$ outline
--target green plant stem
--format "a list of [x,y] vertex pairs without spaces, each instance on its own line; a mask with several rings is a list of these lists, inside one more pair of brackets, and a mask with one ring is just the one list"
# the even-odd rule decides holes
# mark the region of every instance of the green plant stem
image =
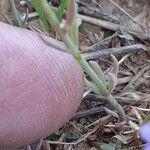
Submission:
[[[82,67],[97,86],[100,92],[103,96],[107,96],[108,94],[107,88],[106,87],[103,83],[99,78],[98,76],[91,67],[88,63],[81,55],[79,51],[78,46],[76,46],[67,33],[62,32],[62,31],[59,26],[60,23],[56,16],[51,7],[47,2],[46,0],[39,0],[39,1],[41,5],[41,9],[45,15],[45,16],[47,19],[47,20],[52,26],[60,36],[63,41],[67,46],[70,52],[80,64]],[[123,109],[119,103],[113,98],[112,100],[109,99],[113,97],[109,97],[108,101],[109,101],[112,106],[117,110],[121,118],[125,119],[125,113]]]
[[76,59],[79,62],[83,69],[84,69],[91,79],[92,79],[99,89],[101,94],[105,96],[106,96],[108,92],[106,87],[103,83],[99,78],[98,76],[90,66],[87,62],[81,55],[77,47],[73,42],[68,35],[68,34],[63,35],[61,31],[62,36],[61,37],[64,42],[67,46],[71,53]]
[[92,89],[93,92],[99,95],[100,94],[101,94],[99,90],[95,84],[89,81],[85,78],[85,83],[87,87]]
[[66,7],[67,7],[68,0],[62,0],[61,4],[60,5],[56,11],[56,15],[59,20],[60,20],[64,12]]

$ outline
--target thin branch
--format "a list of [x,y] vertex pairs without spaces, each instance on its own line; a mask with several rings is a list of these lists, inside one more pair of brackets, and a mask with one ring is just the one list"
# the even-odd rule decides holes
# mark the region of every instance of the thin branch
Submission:
[[90,60],[95,59],[102,57],[109,57],[112,53],[113,55],[117,54],[126,53],[135,52],[139,50],[144,49],[144,50],[146,49],[144,45],[140,44],[135,44],[133,45],[120,47],[118,48],[112,48],[100,50],[98,50],[94,52],[84,53],[83,56],[84,56],[86,60]]
[[131,80],[124,88],[120,94],[121,94],[125,91],[131,87],[131,85],[133,85],[140,76],[141,78],[142,74],[143,74],[147,71],[150,70],[150,63],[147,65],[138,72]]
[[[129,105],[130,104],[134,105],[135,104],[139,104],[145,102],[149,104],[150,104],[150,95],[147,95],[145,98],[144,95],[140,96],[143,97],[139,99],[128,96],[129,97],[125,96],[114,96],[115,99],[119,102],[123,104],[123,103]],[[90,101],[98,101],[99,102],[100,101],[105,102],[106,101],[106,97],[103,97],[98,95],[92,94],[88,94],[87,96],[83,98],[83,100]]]
[[82,0],[78,1],[80,0],[77,0],[77,1],[79,5],[79,11],[78,9],[79,14],[87,15],[93,17],[97,18],[111,21],[117,23],[119,23],[119,19],[115,16],[105,10],[99,3],[95,2],[95,6],[96,4],[95,8],[94,6],[89,4],[90,3],[85,2]]
[[102,19],[93,18],[88,16],[82,15],[78,15],[78,17],[82,20],[86,22],[100,26],[103,28],[114,31],[118,31],[122,30],[140,39],[146,40],[150,40],[150,33],[149,31],[145,32],[140,32],[129,29],[128,27],[117,24],[107,21],[101,20]]
[[145,32],[145,29],[142,24],[141,24],[138,22],[128,13],[115,2],[112,0],[107,0],[110,2],[115,6],[122,12],[127,16],[135,23],[138,24]]
[[77,119],[81,118],[86,117],[97,114],[104,112],[105,112],[105,111],[104,107],[97,107],[83,111],[77,112],[73,117],[73,119]]

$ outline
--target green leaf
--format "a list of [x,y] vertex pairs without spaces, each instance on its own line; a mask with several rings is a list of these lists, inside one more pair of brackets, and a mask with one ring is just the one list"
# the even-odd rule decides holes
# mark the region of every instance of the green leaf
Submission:
[[17,26],[21,27],[22,25],[21,15],[20,12],[16,9],[15,17],[17,24]]
[[62,0],[62,1],[55,13],[56,13],[56,15],[60,21],[61,19],[63,14],[67,6],[68,0]]
[[87,87],[93,89],[91,90],[97,94],[100,94],[100,92],[97,86],[94,82],[90,81],[85,78],[85,83]]
[[45,27],[45,29],[48,33],[50,30],[50,25],[47,20],[47,18],[46,18],[44,13],[41,8],[41,1],[37,0],[31,0],[32,6],[34,7],[38,14]]

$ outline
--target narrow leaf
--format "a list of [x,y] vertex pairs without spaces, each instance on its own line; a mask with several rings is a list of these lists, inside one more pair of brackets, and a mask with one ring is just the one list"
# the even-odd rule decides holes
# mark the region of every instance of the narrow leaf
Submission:
[[45,16],[45,15],[41,9],[41,1],[37,0],[31,0],[32,5],[36,10],[39,16],[45,27],[45,29],[48,33],[50,29],[50,26],[48,22],[46,17]]
[[61,19],[64,12],[67,6],[68,0],[62,0],[62,1],[57,10],[56,11],[56,15],[60,21],[60,19]]

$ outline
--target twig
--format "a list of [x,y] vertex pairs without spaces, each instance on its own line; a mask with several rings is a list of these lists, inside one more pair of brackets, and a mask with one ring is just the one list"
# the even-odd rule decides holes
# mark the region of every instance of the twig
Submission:
[[25,17],[23,21],[22,20],[22,17],[20,15],[20,20],[22,21],[22,27],[25,23],[29,22],[28,21],[29,9],[26,3],[24,3],[24,6],[26,9]]
[[85,126],[85,128],[90,128],[90,127],[95,125],[101,122],[101,118],[99,119],[98,119],[90,124]]
[[96,7],[92,6],[89,4],[88,5],[86,1],[86,3],[80,0],[79,2],[78,0],[79,8],[79,12],[78,10],[79,14],[81,14],[86,15],[97,18],[111,21],[117,23],[119,23],[119,21],[117,17],[112,15],[112,14],[109,13],[104,10],[104,9],[100,4],[96,3]]
[[[150,102],[150,95],[145,96],[147,97],[140,96],[144,98],[139,99],[135,99],[130,97],[128,98],[127,96],[123,97],[125,96],[114,96],[115,99],[121,103],[130,104],[134,104],[141,103],[145,102],[149,104]],[[101,101],[105,102],[106,100],[106,98],[98,95],[92,94],[87,95],[86,98],[85,96],[83,100],[92,101]]]
[[136,37],[140,39],[146,40],[150,40],[150,33],[149,31],[142,33],[144,32],[140,32],[136,31],[130,29],[125,26],[124,26],[117,24],[107,21],[101,20],[102,19],[93,18],[88,16],[82,15],[78,15],[78,17],[82,20],[86,22],[100,26],[103,28],[114,31],[118,31],[123,30],[128,33],[131,34]]
[[135,23],[138,24],[145,32],[145,29],[142,24],[141,24],[138,22],[128,13],[115,2],[112,0],[107,0],[110,2],[115,6],[122,12],[127,16]]
[[[27,17],[28,20],[34,19],[34,18],[38,17],[38,16],[37,12],[32,12],[34,13],[29,13]],[[21,16],[21,20],[24,21],[26,20],[26,14],[24,14]]]
[[111,45],[112,39],[118,36],[118,34],[116,31],[114,34],[101,40],[97,42],[91,46],[85,49],[85,51],[89,51],[89,50],[93,51],[97,49],[98,49],[99,46]]
[[138,72],[131,80],[124,88],[120,94],[121,94],[125,91],[130,88],[132,84],[134,84],[139,77],[143,75],[141,74],[145,74],[143,73],[149,70],[150,70],[150,64],[147,65]]
[[90,116],[96,114],[98,114],[105,111],[104,107],[96,107],[88,110],[77,112],[73,117],[73,119],[77,119]]
[[132,53],[129,53],[127,54],[119,60],[119,65],[123,63],[131,54]]
[[112,54],[116,55],[114,54],[128,53],[137,51],[143,49],[145,50],[145,47],[141,44],[134,44],[136,45],[125,46],[117,48],[112,48],[100,50],[93,52],[91,52],[83,54],[83,56],[84,56],[86,60],[96,59],[102,57],[108,57]]
[[150,109],[143,108],[137,107],[133,107],[132,105],[132,108],[135,108],[139,110],[144,111],[150,112]]
[[132,110],[137,118],[139,122],[139,124],[142,124],[143,123],[141,114],[138,112],[136,107],[131,106]]

